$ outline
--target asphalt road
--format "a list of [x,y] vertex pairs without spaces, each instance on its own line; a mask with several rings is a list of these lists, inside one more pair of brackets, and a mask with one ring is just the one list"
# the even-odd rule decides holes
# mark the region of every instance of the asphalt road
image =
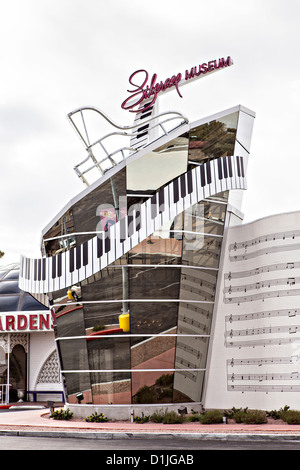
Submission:
[[[245,440],[239,441],[203,440],[171,439],[135,439],[118,440],[116,439],[110,440],[75,438],[62,438],[22,436],[0,436],[0,450],[73,450],[94,450],[103,451],[105,456],[109,455],[112,456],[116,453],[127,455],[127,451],[133,451],[130,455],[143,455],[149,452],[155,456],[155,451],[167,451],[167,455],[175,455],[180,457],[182,450],[186,456],[189,450],[194,457],[194,464],[200,451],[251,450],[300,450],[300,441],[261,441]],[[155,457],[152,458],[152,466],[162,462],[155,462]],[[163,464],[163,466],[173,466],[171,461],[168,465]],[[189,468],[194,467],[190,463]]]

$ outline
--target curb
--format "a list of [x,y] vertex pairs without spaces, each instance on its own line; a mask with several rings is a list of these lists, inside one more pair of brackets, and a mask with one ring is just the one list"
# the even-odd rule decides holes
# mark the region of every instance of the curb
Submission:
[[116,431],[106,432],[97,431],[99,432],[87,431],[83,432],[79,431],[44,431],[40,430],[36,431],[32,430],[0,430],[0,436],[29,437],[41,437],[64,438],[89,439],[110,440],[138,439],[143,440],[159,439],[168,440],[176,439],[191,440],[198,440],[241,441],[245,440],[258,441],[274,441],[278,440],[283,441],[289,441],[300,442],[300,435],[290,434],[283,434],[279,433],[273,434],[230,433],[231,434],[223,433],[168,433],[154,432],[148,433]]

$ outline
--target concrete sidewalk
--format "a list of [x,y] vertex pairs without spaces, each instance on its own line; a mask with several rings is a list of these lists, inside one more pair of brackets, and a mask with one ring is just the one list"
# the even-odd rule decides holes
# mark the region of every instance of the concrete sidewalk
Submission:
[[204,425],[199,423],[167,424],[157,424],[152,422],[141,424],[124,421],[111,421],[104,423],[90,423],[83,420],[72,419],[68,421],[62,421],[49,419],[49,409],[41,405],[12,406],[9,410],[0,411],[0,435],[38,436],[69,437],[107,439],[126,439],[135,438],[148,439],[152,437],[168,438],[179,437],[185,439],[218,439],[227,440],[254,439],[258,440],[273,439],[300,441],[300,425],[288,425],[283,422],[258,425],[229,424]]

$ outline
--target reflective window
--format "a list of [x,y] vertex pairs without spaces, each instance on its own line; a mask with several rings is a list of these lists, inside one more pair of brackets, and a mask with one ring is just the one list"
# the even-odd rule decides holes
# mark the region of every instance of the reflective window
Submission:
[[0,296],[0,312],[10,312],[17,311],[18,309],[19,300],[19,296]]
[[0,294],[16,294],[21,292],[18,286],[18,282],[14,281],[4,281],[0,282]]
[[[3,278],[3,280],[18,280],[19,278],[19,270],[12,270],[8,272]],[[1,276],[1,272],[0,274]]]
[[151,190],[153,191],[158,189],[179,175],[187,171],[188,141],[186,137],[182,136],[173,140],[167,144],[153,151],[127,165],[127,190],[137,192]]
[[195,128],[190,131],[189,154],[188,158],[190,162],[202,163],[208,159],[216,158],[228,155],[233,155],[234,149],[236,131],[238,119],[238,112],[232,114],[199,126],[200,127]]
[[30,295],[24,295],[22,298],[21,304],[20,306],[20,310],[25,311],[30,311],[45,310],[49,310],[44,305],[40,303],[34,298]]

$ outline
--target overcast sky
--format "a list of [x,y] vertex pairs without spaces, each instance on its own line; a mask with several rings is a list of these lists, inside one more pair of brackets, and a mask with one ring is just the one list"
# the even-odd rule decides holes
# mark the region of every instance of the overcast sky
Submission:
[[125,125],[132,124],[132,114],[120,108],[127,95],[128,77],[137,69],[147,69],[150,75],[156,72],[159,80],[215,58],[232,56],[234,66],[182,88],[183,99],[175,92],[169,93],[166,103],[160,102],[160,111],[171,110],[181,111],[192,121],[241,104],[253,110],[256,114],[248,172],[248,188],[244,196],[243,210],[246,222],[277,213],[300,210],[300,152],[299,148],[300,100],[300,0],[153,0],[146,2],[135,0],[0,0],[0,84],[0,249],[6,253],[0,264],[18,262],[20,254],[39,256],[41,231],[72,197],[85,188],[72,168],[86,156],[85,150],[66,118],[67,113],[82,105],[93,105],[107,113],[115,122]]

